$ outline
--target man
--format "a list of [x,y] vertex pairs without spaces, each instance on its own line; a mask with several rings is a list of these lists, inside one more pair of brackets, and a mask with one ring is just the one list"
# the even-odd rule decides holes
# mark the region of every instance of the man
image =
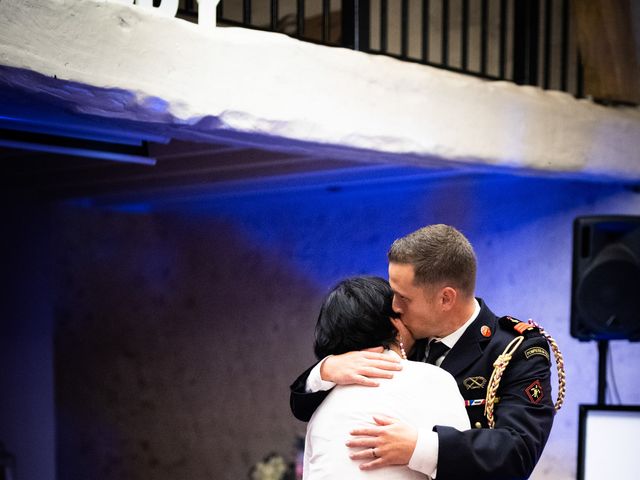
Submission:
[[[430,430],[436,424],[448,425],[461,430],[470,428],[462,398],[453,377],[442,369],[424,363],[402,361],[403,369],[391,379],[381,380],[380,387],[373,389],[358,385],[336,386],[316,410],[308,423],[305,442],[303,476],[305,480],[339,479],[428,480],[426,476],[403,465],[395,465],[372,471],[361,471],[358,462],[351,460],[346,442],[352,429],[370,423],[373,416],[381,411],[412,425]],[[341,281],[328,295],[323,304],[316,324],[314,348],[317,358],[383,345],[387,356],[395,359],[406,358],[404,349],[413,347],[414,339],[392,310],[393,293],[386,280],[376,277],[356,277]],[[375,458],[376,450],[369,448],[364,452],[368,460]]]
[[[465,401],[472,429],[463,432],[444,426],[437,426],[430,432],[396,420],[376,419],[377,426],[354,430],[348,445],[354,448],[376,448],[377,458],[361,465],[362,469],[373,469],[392,464],[408,464],[410,468],[442,480],[455,479],[527,479],[539,459],[550,432],[555,412],[551,398],[549,347],[537,330],[506,317],[498,319],[481,300],[474,298],[476,267],[475,254],[467,239],[453,227],[432,224],[395,241],[389,252],[389,281],[394,292],[393,307],[415,338],[429,340],[423,351],[418,348],[417,357],[434,363],[454,375]],[[376,378],[390,377],[399,364],[386,361],[381,354],[370,352],[351,352],[327,358],[305,373],[292,386],[291,405],[294,416],[306,421],[326,394],[333,384],[357,384],[376,386]],[[522,333],[525,339],[515,352],[502,377],[495,404],[495,428],[490,430],[484,412],[487,389],[494,362],[509,343]],[[366,453],[356,452],[351,456],[355,459],[366,458]]]

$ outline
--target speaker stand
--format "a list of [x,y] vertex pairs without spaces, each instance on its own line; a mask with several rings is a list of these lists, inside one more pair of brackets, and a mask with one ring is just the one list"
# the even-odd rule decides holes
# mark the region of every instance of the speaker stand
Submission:
[[605,405],[606,403],[605,395],[606,391],[606,381],[607,363],[607,359],[609,344],[609,340],[598,340],[598,350],[599,354],[598,371],[598,381],[597,404],[601,406]]

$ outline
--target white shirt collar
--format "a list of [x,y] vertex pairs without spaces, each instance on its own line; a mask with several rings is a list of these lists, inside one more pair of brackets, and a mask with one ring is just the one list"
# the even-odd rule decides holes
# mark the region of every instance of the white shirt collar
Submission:
[[475,306],[474,310],[470,318],[460,327],[452,333],[440,339],[439,340],[451,349],[457,342],[471,324],[478,316],[480,312],[481,308],[479,303],[474,297],[474,302]]

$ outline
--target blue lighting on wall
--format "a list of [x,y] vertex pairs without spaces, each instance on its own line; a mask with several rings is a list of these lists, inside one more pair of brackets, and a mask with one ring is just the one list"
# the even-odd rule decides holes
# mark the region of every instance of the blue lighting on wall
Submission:
[[84,201],[85,206],[95,206],[124,213],[154,215],[179,215],[186,222],[203,222],[214,220],[230,225],[251,243],[296,268],[322,285],[330,284],[347,275],[369,273],[386,276],[386,250],[394,239],[429,223],[448,223],[460,228],[474,242],[492,244],[492,237],[510,235],[527,226],[556,215],[564,208],[583,209],[605,198],[628,193],[625,186],[575,181],[513,176],[500,174],[485,174],[433,178],[418,177],[400,182],[353,183],[349,184],[301,184],[299,188],[270,189],[270,183],[230,196],[228,191],[172,197],[158,193],[156,197],[146,196],[141,200],[116,199],[113,203]]

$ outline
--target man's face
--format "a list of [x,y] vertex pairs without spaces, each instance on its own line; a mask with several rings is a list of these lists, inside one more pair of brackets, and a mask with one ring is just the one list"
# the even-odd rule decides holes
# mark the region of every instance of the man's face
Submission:
[[410,264],[396,263],[390,262],[389,267],[389,282],[394,294],[392,307],[400,315],[402,321],[413,335],[417,339],[440,336],[443,326],[439,320],[437,305],[437,292],[433,289],[426,286],[414,284],[414,267]]

